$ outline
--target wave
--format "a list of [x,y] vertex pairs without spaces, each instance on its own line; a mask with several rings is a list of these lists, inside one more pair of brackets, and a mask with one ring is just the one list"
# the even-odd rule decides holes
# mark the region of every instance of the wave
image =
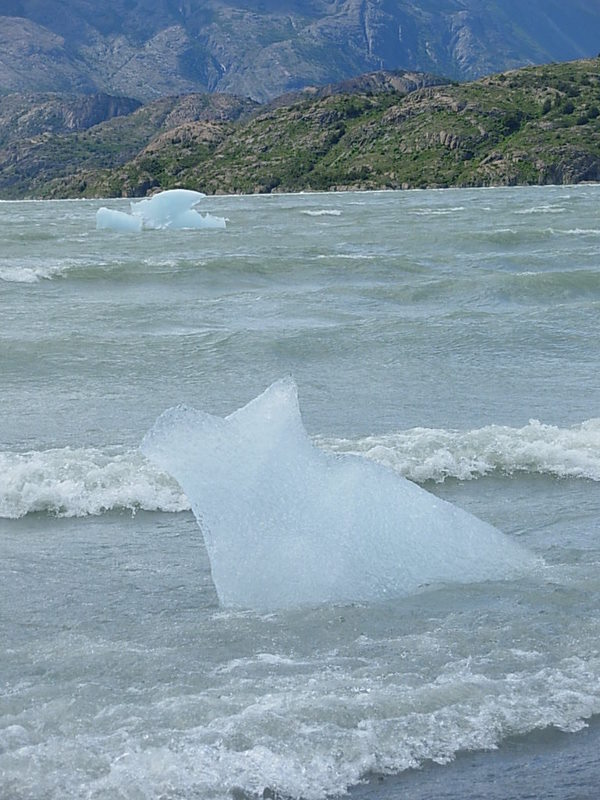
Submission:
[[37,283],[42,280],[51,280],[52,278],[61,276],[69,269],[70,265],[64,261],[46,261],[35,264],[28,261],[26,265],[16,263],[0,264],[0,281],[12,283],[23,283],[28,284]]
[[552,226],[537,227],[528,225],[524,226],[505,227],[475,232],[468,232],[466,239],[475,238],[482,241],[506,247],[535,244],[550,240],[560,240],[568,237],[595,238],[600,235],[600,228],[581,228],[577,227],[563,228]]
[[474,239],[478,240],[487,244],[493,244],[504,248],[508,247],[512,248],[522,246],[534,245],[542,243],[556,236],[555,230],[550,227],[535,227],[531,226],[515,227],[504,227],[481,231],[469,232],[466,236],[467,240]]
[[465,206],[454,206],[456,207],[433,208],[418,208],[407,211],[411,216],[445,216],[454,214],[465,210]]
[[555,232],[567,235],[580,236],[600,236],[600,229],[594,228],[574,228],[558,231]]
[[368,260],[374,260],[377,256],[364,252],[358,252],[354,254],[348,253],[335,253],[319,254],[315,256],[316,260],[327,259],[332,260],[336,259],[341,260],[357,260],[361,261]]
[[322,209],[320,210],[302,210],[301,213],[310,216],[318,217],[321,216],[340,216],[342,212],[338,209]]
[[0,517],[16,519],[30,513],[45,512],[64,517],[95,515],[118,509],[177,512],[189,509],[189,503],[179,487],[170,477],[154,469],[137,450],[123,452],[91,448],[66,448],[22,453],[0,452]]
[[355,453],[389,466],[408,478],[420,483],[428,481],[443,482],[447,479],[470,480],[496,473],[510,475],[521,472],[547,475],[560,478],[579,478],[600,481],[600,417],[565,429],[532,420],[522,428],[494,425],[464,432],[453,430],[422,428],[352,440],[318,437],[316,444],[339,453]]
[[109,261],[99,260],[92,257],[88,258],[54,260],[42,259],[29,259],[24,263],[16,262],[0,263],[0,280],[8,283],[33,284],[56,279],[85,280],[118,278],[120,282],[137,280],[140,275],[147,275],[150,269],[155,279],[164,276],[171,277],[173,273],[182,271],[186,269],[193,270],[206,266],[207,262],[195,256],[188,259],[165,258],[161,257],[151,258],[140,258],[136,256],[128,258],[124,257],[119,261]]
[[555,214],[566,213],[567,209],[563,206],[554,204],[542,204],[544,205],[535,206],[524,209],[515,210],[513,214],[519,215],[542,214]]
[[[598,656],[585,659],[569,652],[552,665],[535,649],[508,651],[516,670],[505,675],[506,654],[495,647],[483,655],[451,656],[440,665],[437,652],[455,654],[466,635],[456,622],[448,638],[442,624],[436,632],[399,636],[396,640],[378,641],[362,634],[352,643],[357,656],[319,651],[316,658],[288,658],[269,652],[222,662],[214,669],[206,666],[211,684],[202,692],[174,678],[165,690],[159,683],[149,712],[148,688],[140,682],[151,667],[162,677],[163,663],[151,659],[173,659],[172,649],[137,646],[91,639],[71,631],[58,638],[56,646],[94,668],[102,657],[136,670],[128,695],[92,697],[89,687],[70,702],[70,714],[79,713],[79,725],[68,727],[55,719],[66,701],[31,702],[2,732],[3,762],[8,787],[24,787],[26,774],[51,799],[81,797],[82,776],[88,779],[88,798],[210,798],[218,800],[282,797],[315,800],[346,796],[349,788],[374,775],[397,774],[431,763],[450,764],[461,751],[494,750],[506,738],[554,728],[568,733],[582,730],[600,709]],[[395,649],[402,648],[402,664],[385,659]],[[21,693],[32,698],[35,690],[22,681]],[[421,678],[422,665],[430,663],[427,678]],[[593,622],[587,624],[591,637],[598,631]],[[95,715],[87,708],[105,703]],[[69,768],[65,768],[65,751],[69,752]],[[375,789],[368,796],[386,796]]]
[[[574,478],[600,481],[600,417],[569,428],[560,428],[533,420],[521,428],[493,425],[465,432],[441,429],[419,428],[356,439],[314,436],[314,444],[330,452],[360,455],[390,467],[416,483],[434,482],[441,483],[448,479],[471,480],[495,474],[535,473],[557,478]],[[178,484],[166,474],[153,467],[138,450],[83,448],[65,448],[23,453],[0,452],[0,517],[14,519],[41,512],[63,517],[76,517],[101,514],[116,510],[178,512],[190,510],[190,503]]]
[[514,273],[502,279],[503,288],[517,300],[532,299],[538,302],[545,300],[552,301],[562,300],[570,298],[584,298],[586,302],[591,302],[600,296],[600,273],[595,269],[572,269],[570,270],[540,271],[526,270]]

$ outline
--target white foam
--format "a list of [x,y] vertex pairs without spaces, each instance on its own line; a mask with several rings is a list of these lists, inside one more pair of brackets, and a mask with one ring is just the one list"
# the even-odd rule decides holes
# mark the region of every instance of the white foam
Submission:
[[[62,275],[68,269],[70,265],[66,263],[40,259],[40,262],[34,266],[25,266],[17,262],[10,262],[7,264],[0,264],[0,280],[5,282],[31,284],[37,283],[42,280],[50,280],[55,277]],[[31,264],[32,259],[29,259],[27,264]]]
[[320,210],[302,210],[301,213],[306,215],[315,217],[326,216],[340,216],[342,212],[337,209],[322,209]]
[[584,236],[600,236],[600,229],[593,228],[589,229],[573,228],[575,229],[569,229],[559,232],[567,235]]
[[431,480],[441,482],[448,478],[463,480],[475,479],[496,472],[509,475],[518,472],[544,474],[562,478],[581,478],[600,481],[600,417],[566,428],[544,424],[537,420],[530,420],[528,425],[518,428],[494,425],[468,431],[419,428],[378,436],[370,436],[354,440],[337,438],[319,437],[314,441],[322,447],[335,452],[359,454],[394,469],[403,475],[418,482]]
[[336,253],[320,254],[315,257],[318,260],[324,259],[331,260],[337,259],[341,260],[362,261],[373,260],[377,257],[374,255],[360,252],[355,254],[345,253]]
[[445,216],[454,214],[465,210],[465,206],[455,206],[457,207],[437,208],[419,208],[410,210],[408,213],[414,216]]
[[[600,419],[592,419],[569,428],[560,428],[533,421],[520,429],[494,425],[469,431],[417,428],[399,432],[353,439],[318,436],[313,439],[318,447],[330,453],[358,455],[379,463],[418,483],[430,481],[442,482],[450,478],[469,480],[492,474],[510,475],[519,472],[543,474],[560,478],[573,478],[600,481]],[[177,512],[191,509],[190,503],[176,482],[145,459],[137,450],[129,451],[114,447],[105,449],[67,447],[26,453],[0,452],[0,517],[17,518],[30,513],[45,512],[62,516],[81,516],[119,509]]]
[[[131,690],[100,709],[89,697],[89,681],[71,698],[39,703],[40,691],[22,689],[32,700],[1,738],[7,744],[2,773],[8,786],[35,788],[50,800],[81,797],[82,780],[89,799],[183,797],[229,800],[233,797],[284,797],[317,800],[341,795],[371,773],[396,773],[421,766],[428,760],[445,765],[460,751],[494,749],[505,737],[554,726],[569,732],[586,727],[583,720],[600,711],[599,661],[566,654],[554,666],[517,663],[518,671],[508,674],[485,665],[491,654],[472,658],[450,657],[443,665],[423,646],[425,637],[413,636],[404,641],[411,670],[378,668],[371,664],[354,669],[321,652],[311,665],[298,665],[297,671],[273,669],[259,680],[243,667],[219,675],[217,685],[202,693],[193,691],[193,682],[179,683],[172,679],[167,689],[155,686],[151,695],[142,691],[139,701]],[[104,658],[120,666],[124,644],[105,646]],[[437,636],[430,644],[450,655],[456,647],[455,641]],[[434,670],[414,665],[413,650],[424,665],[433,657]],[[61,644],[76,652],[77,640],[72,636]],[[493,646],[493,636],[488,636],[488,648]],[[154,661],[158,676],[162,667]]]
[[518,215],[543,214],[551,213],[552,214],[565,213],[567,209],[562,206],[553,204],[543,204],[545,205],[535,206],[525,209],[515,210],[514,213]]
[[102,207],[96,213],[96,229],[108,229],[120,232],[137,232],[148,229],[153,230],[216,229],[225,229],[226,219],[208,214],[202,215],[195,210],[195,206],[206,196],[202,193],[182,188],[164,191],[130,204],[131,214]]
[[46,512],[66,517],[73,517],[98,514],[115,509],[121,509],[176,512],[189,509],[189,503],[176,483],[166,475],[155,470],[138,451],[112,453],[93,448],[63,448],[25,453],[0,452],[0,517],[19,518],[29,513]]
[[425,491],[382,466],[356,456],[335,456],[314,448],[302,424],[294,381],[287,379],[276,382],[259,397],[224,419],[181,406],[167,410],[142,442],[142,452],[177,479],[190,500],[205,539],[216,589],[222,605],[266,609],[332,602],[372,600],[409,593],[426,584],[449,581],[467,582],[505,577],[535,565],[532,556],[488,524]]

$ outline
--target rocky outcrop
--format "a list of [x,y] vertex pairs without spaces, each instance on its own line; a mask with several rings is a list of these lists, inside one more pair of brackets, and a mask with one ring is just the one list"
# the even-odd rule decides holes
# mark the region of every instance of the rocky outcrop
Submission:
[[14,94],[0,96],[0,142],[28,138],[42,134],[63,133],[84,130],[116,116],[128,115],[140,107],[141,103],[130,98],[113,97],[103,94],[71,95],[62,95],[54,93],[38,94]]

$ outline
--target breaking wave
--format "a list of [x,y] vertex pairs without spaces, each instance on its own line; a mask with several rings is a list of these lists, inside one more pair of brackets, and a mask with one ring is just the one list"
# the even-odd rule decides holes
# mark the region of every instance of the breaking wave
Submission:
[[[600,417],[565,429],[532,420],[522,428],[493,425],[468,431],[421,428],[355,439],[316,436],[313,442],[326,451],[357,454],[388,466],[416,483],[434,482],[441,483],[448,479],[471,480],[494,474],[534,473],[556,478],[573,478],[600,481]],[[115,510],[178,512],[191,509],[188,499],[174,480],[151,465],[139,451],[116,448],[67,448],[25,452],[0,452],[0,517],[16,519],[30,513],[42,512],[67,517],[95,515]]]
[[415,216],[442,216],[451,215],[465,210],[465,206],[454,206],[456,207],[433,208],[417,208],[409,211],[408,214]]
[[11,283],[21,283],[28,284],[37,283],[42,280],[50,280],[56,277],[60,277],[69,269],[70,265],[63,260],[40,260],[39,263],[31,265],[33,259],[29,259],[27,263],[30,266],[16,262],[0,264],[0,281]]
[[94,448],[66,448],[22,453],[0,452],[0,517],[19,518],[29,513],[46,512],[65,517],[74,517],[99,514],[118,509],[177,512],[189,509],[189,503],[176,482],[166,475],[155,470],[137,450],[129,451],[102,450]]
[[323,216],[339,216],[343,213],[338,209],[321,209],[319,210],[302,210],[301,213],[308,216],[318,217]]
[[395,469],[406,477],[420,483],[428,481],[442,482],[447,479],[471,480],[495,473],[510,475],[518,472],[543,474],[559,478],[581,478],[600,481],[600,417],[568,428],[561,428],[532,420],[522,428],[494,425],[468,431],[421,428],[352,440],[318,437],[316,444],[336,452],[359,454]]
[[513,213],[517,215],[544,214],[564,214],[567,210],[564,206],[555,204],[542,204],[544,205],[535,206],[524,209],[515,210]]

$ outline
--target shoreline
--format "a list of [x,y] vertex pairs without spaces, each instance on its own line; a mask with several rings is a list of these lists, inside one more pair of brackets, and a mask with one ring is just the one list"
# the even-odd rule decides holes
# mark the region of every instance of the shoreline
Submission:
[[587,727],[570,734],[553,727],[509,738],[503,741],[496,750],[467,752],[460,752],[451,763],[443,765],[429,762],[419,769],[411,769],[399,774],[387,776],[371,775],[366,783],[350,788],[348,795],[352,800],[469,800],[522,800],[536,798],[547,800],[596,800],[600,787],[600,714],[586,720]]
[[[413,193],[467,191],[531,189],[569,189],[588,186],[600,186],[600,180],[585,180],[576,182],[537,184],[522,183],[514,185],[502,184],[462,186],[457,185],[441,186],[398,188],[387,187],[375,188],[348,188],[318,190],[276,191],[267,192],[207,193],[201,191],[205,200],[219,200],[273,197],[330,196],[349,194],[372,194]],[[149,198],[166,190],[157,189],[157,191],[146,195],[124,196],[92,196],[52,197],[30,196],[9,198],[0,196],[0,204],[19,203],[34,203],[117,202],[138,201],[142,199]]]

